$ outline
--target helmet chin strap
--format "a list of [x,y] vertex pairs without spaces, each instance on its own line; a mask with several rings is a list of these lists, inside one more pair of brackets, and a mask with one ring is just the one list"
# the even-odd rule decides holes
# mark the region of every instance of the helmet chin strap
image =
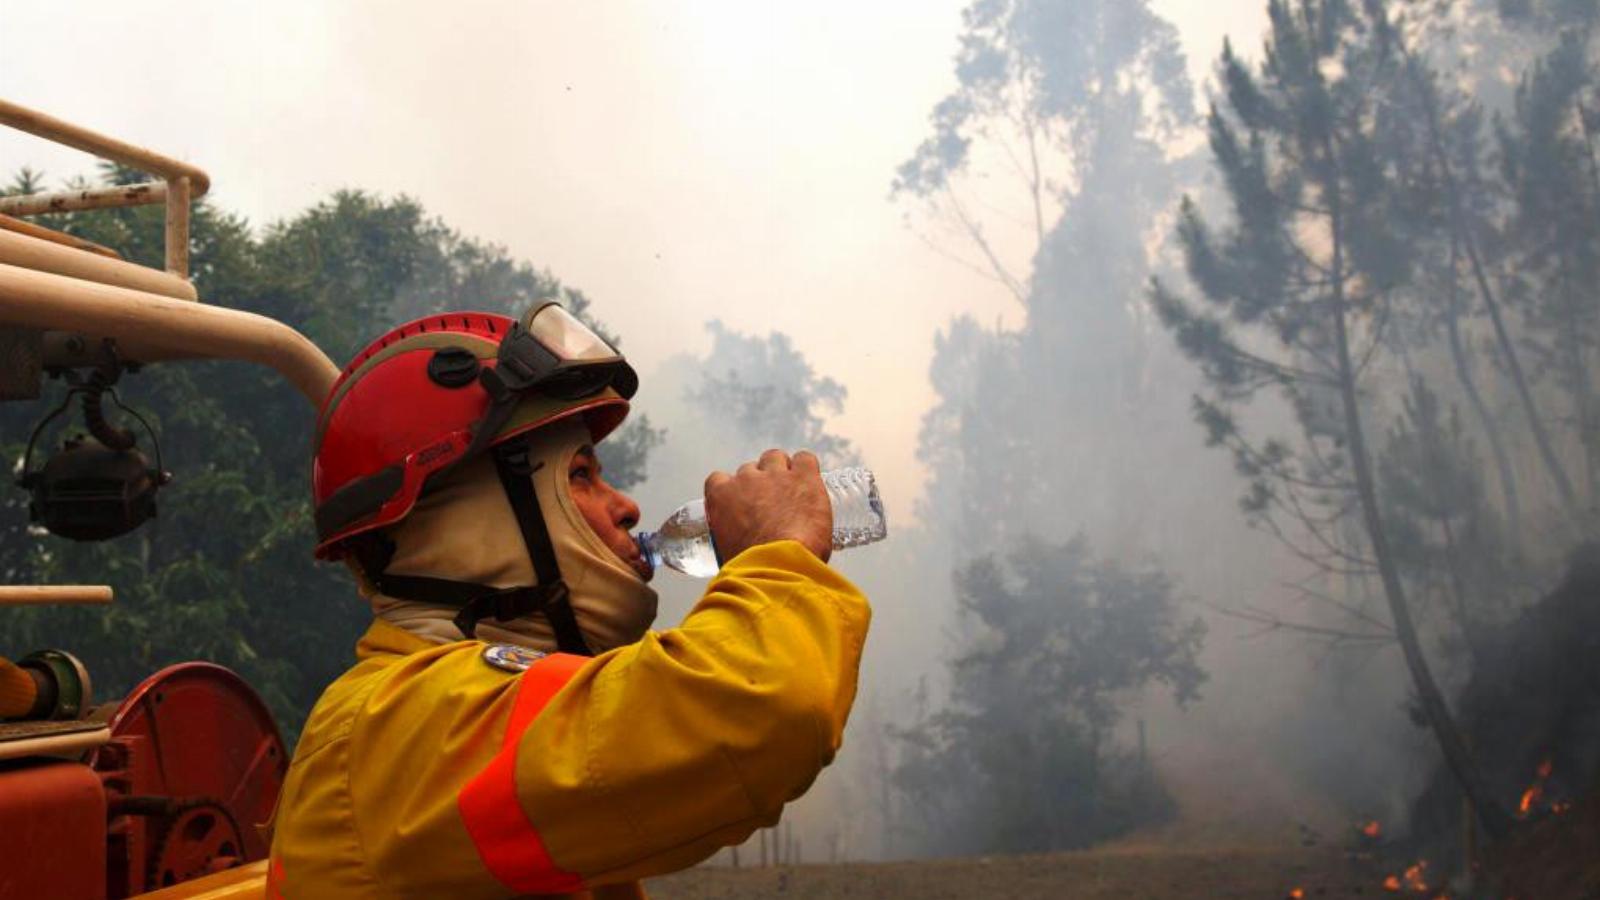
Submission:
[[516,438],[492,448],[497,477],[517,520],[538,584],[505,588],[428,576],[387,574],[385,570],[393,556],[394,544],[356,540],[355,555],[368,578],[381,593],[391,597],[459,609],[453,622],[467,639],[475,638],[477,622],[491,618],[503,623],[539,611],[550,621],[560,652],[589,656],[593,655],[580,630],[570,600],[570,592],[563,578],[533,484],[526,438]]
[[[516,517],[536,575],[537,589],[546,592],[541,609],[552,624],[560,651],[588,656],[593,655],[578,626],[570,601],[570,592],[562,577],[547,526],[532,482],[533,468],[530,464],[526,437],[502,443],[494,449],[494,462],[503,489]],[[456,619],[459,628],[462,618],[472,612],[469,605]],[[471,636],[472,630],[463,627],[463,633]],[[467,624],[475,626],[475,618]]]

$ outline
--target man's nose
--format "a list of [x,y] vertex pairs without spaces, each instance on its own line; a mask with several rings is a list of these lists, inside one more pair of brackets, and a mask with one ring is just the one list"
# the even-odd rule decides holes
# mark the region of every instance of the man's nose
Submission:
[[619,491],[614,490],[612,509],[614,521],[624,530],[631,530],[639,523],[641,512],[636,502],[629,496]]

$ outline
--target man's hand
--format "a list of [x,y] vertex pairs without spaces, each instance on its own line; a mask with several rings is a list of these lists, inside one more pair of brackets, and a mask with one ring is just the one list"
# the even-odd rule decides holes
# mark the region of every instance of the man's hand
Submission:
[[731,476],[722,471],[712,473],[705,482],[704,495],[708,523],[721,559],[729,560],[751,547],[776,540],[792,539],[800,542],[826,563],[832,550],[832,510],[821,478],[819,461],[811,452],[800,451],[791,458],[786,452],[774,449],[764,452],[758,462],[743,465]]

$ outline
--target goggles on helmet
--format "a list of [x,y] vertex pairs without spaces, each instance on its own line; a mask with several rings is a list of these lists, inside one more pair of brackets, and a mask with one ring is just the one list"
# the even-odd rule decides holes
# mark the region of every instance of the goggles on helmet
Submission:
[[479,313],[441,313],[401,325],[375,340],[348,365],[324,406],[312,478],[320,557],[342,556],[341,541],[403,519],[429,482],[504,441],[569,416],[584,416],[597,442],[619,424],[638,385],[638,376],[613,346],[556,303],[547,301],[532,308],[519,322],[500,315]]
[[502,401],[513,394],[535,391],[563,400],[577,400],[613,386],[625,399],[637,390],[637,376],[618,351],[557,303],[548,302],[526,317],[527,328],[516,324],[500,343],[496,368],[484,371],[480,379],[495,401]]

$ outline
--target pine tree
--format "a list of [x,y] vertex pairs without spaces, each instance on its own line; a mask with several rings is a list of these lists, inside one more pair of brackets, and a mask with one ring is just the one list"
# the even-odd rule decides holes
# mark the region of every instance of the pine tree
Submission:
[[[1497,128],[1501,159],[1501,176],[1514,205],[1507,231],[1509,256],[1517,275],[1511,286],[1528,323],[1527,338],[1540,369],[1566,396],[1570,411],[1566,417],[1582,448],[1589,515],[1600,496],[1600,413],[1591,368],[1600,334],[1600,307],[1593,292],[1600,281],[1600,167],[1593,134],[1600,119],[1599,75],[1590,57],[1587,33],[1573,30],[1525,76],[1517,92],[1513,115]],[[1571,498],[1576,489],[1569,483],[1563,486]]]
[[[1242,505],[1253,521],[1277,534],[1300,555],[1335,573],[1378,577],[1423,716],[1489,835],[1503,835],[1510,823],[1461,737],[1423,650],[1382,511],[1366,426],[1374,361],[1385,352],[1384,330],[1393,315],[1398,291],[1412,275],[1405,239],[1391,224],[1409,218],[1395,157],[1384,145],[1399,124],[1384,97],[1403,73],[1394,33],[1381,0],[1271,0],[1266,60],[1255,73],[1226,46],[1221,61],[1225,107],[1214,107],[1208,120],[1211,147],[1233,208],[1234,223],[1219,235],[1186,200],[1179,229],[1190,274],[1206,305],[1198,308],[1158,281],[1152,284],[1151,300],[1185,352],[1198,363],[1209,384],[1208,396],[1196,398],[1196,413],[1212,442],[1229,448],[1250,485]],[[1239,425],[1235,407],[1274,391],[1292,407],[1301,433],[1298,441],[1256,441]]]

